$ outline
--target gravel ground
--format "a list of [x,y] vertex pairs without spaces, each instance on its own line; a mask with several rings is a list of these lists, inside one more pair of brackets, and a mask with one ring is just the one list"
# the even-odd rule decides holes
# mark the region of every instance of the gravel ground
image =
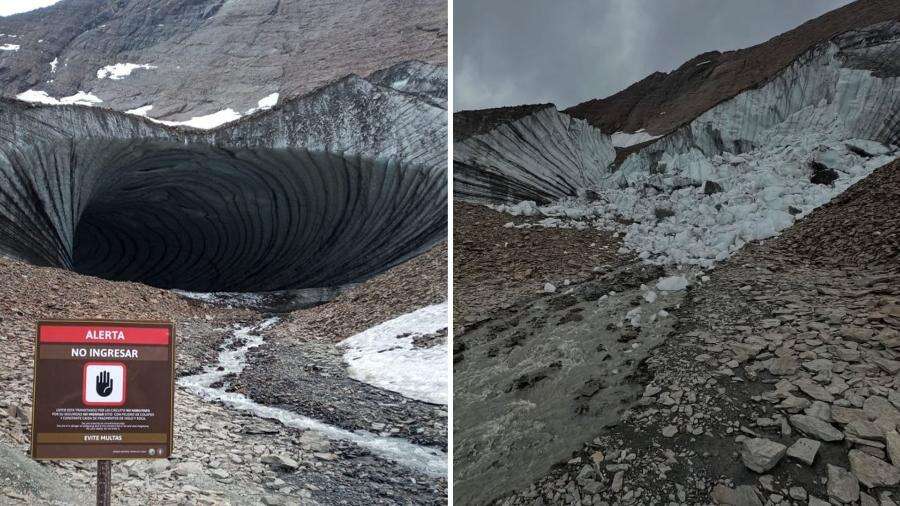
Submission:
[[[316,431],[287,428],[275,422],[208,403],[179,387],[176,392],[175,452],[172,460],[116,462],[113,467],[114,503],[127,504],[447,504],[447,481],[418,474],[345,441],[329,440]],[[34,323],[38,318],[93,318],[170,319],[176,321],[178,376],[194,373],[215,362],[219,348],[236,324],[256,323],[266,316],[247,310],[219,308],[184,299],[171,292],[133,283],[110,282],[57,269],[36,267],[0,257],[0,353],[5,357],[0,376],[4,388],[0,392],[0,504],[84,504],[93,500],[95,465],[92,461],[36,462],[26,457],[29,443]],[[292,357],[321,360],[320,370],[331,370],[335,381],[315,381],[302,384],[311,398],[337,399],[353,393],[361,413],[380,414],[379,401],[404,404],[402,398],[368,388],[362,395],[353,392],[360,384],[348,384],[332,341],[322,341]],[[446,445],[446,413],[439,408],[410,401],[406,407],[391,406],[384,417],[387,431],[398,428],[436,446]],[[357,287],[356,296],[364,308],[344,315],[343,328],[366,328],[370,323],[352,322],[372,299],[381,301],[380,314],[389,313],[390,286],[401,267],[367,283],[370,291]],[[406,304],[412,305],[415,294],[443,294],[440,271],[415,281],[434,281],[426,287],[412,288],[413,281],[406,281]],[[286,377],[271,374],[267,361],[259,360],[248,369],[262,371],[278,385],[304,381],[292,368],[275,369]],[[339,313],[327,306],[318,307],[314,317],[298,310],[289,317],[323,328],[329,326],[318,318],[336,318]],[[338,412],[351,418],[348,422],[334,415],[327,419],[342,427],[362,427],[364,417],[348,408]],[[439,265],[433,251],[427,259],[417,259],[420,265]],[[305,360],[300,366],[312,371],[318,368]],[[278,333],[276,343],[289,338]]]
[[342,293],[329,303],[306,310],[292,312],[267,332],[268,337],[289,336],[291,340],[315,340],[340,341],[370,327],[428,305],[442,302],[447,299],[447,243],[443,242],[427,252]]
[[286,339],[276,339],[249,352],[248,368],[233,382],[233,389],[246,395],[257,402],[294,411],[348,430],[363,430],[386,436],[402,437],[415,443],[447,450],[447,411],[445,407],[408,399],[396,393],[371,386],[348,377],[342,358],[343,350],[336,348],[333,343],[320,341],[306,341],[296,342]]
[[895,225],[900,217],[896,203],[900,185],[896,162],[880,169],[830,204],[815,211],[776,239],[749,245],[689,289],[680,308],[674,309],[675,330],[645,361],[644,392],[613,427],[597,430],[581,447],[540,479],[497,502],[501,504],[812,504],[895,505],[900,498],[900,272]]
[[597,272],[606,272],[628,260],[615,253],[621,245],[620,240],[605,232],[592,230],[504,227],[509,222],[518,224],[532,220],[494,211],[484,206],[454,202],[454,326],[481,318],[496,310],[510,307],[517,302],[534,298],[535,294],[542,294],[545,282],[561,286],[567,281],[575,283],[589,279]]

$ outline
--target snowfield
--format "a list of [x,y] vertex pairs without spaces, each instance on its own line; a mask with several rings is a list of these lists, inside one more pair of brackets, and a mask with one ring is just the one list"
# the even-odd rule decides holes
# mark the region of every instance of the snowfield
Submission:
[[441,344],[425,348],[415,346],[413,342],[414,337],[431,334],[447,328],[448,316],[448,303],[443,303],[426,307],[385,322],[346,339],[338,345],[347,349],[343,357],[348,366],[348,374],[352,378],[386,390],[394,391],[409,398],[435,404],[448,404],[448,380],[447,361],[449,349],[445,338]]
[[15,97],[23,101],[35,103],[39,103],[51,105],[69,105],[73,104],[78,105],[92,106],[103,102],[100,98],[92,94],[81,91],[73,95],[57,99],[48,95],[45,91],[29,90],[19,94]]
[[622,132],[616,132],[611,135],[611,139],[613,147],[622,148],[627,147],[645,142],[659,138],[659,135],[652,135],[641,129],[634,133]]
[[246,111],[248,115],[261,110],[265,110],[269,109],[273,107],[277,104],[279,97],[279,93],[275,92],[259,100],[257,106]]
[[170,126],[185,126],[200,129],[212,129],[222,125],[241,118],[241,114],[230,108],[211,114],[192,118],[186,121],[168,121],[149,118],[152,121]]
[[121,63],[116,63],[116,64],[106,66],[98,70],[96,75],[98,79],[103,79],[108,78],[114,80],[120,80],[130,75],[134,70],[141,69],[155,69],[158,67],[147,64]]
[[153,105],[147,105],[140,107],[125,111],[126,114],[130,114],[140,116],[147,117],[148,112],[153,109]]

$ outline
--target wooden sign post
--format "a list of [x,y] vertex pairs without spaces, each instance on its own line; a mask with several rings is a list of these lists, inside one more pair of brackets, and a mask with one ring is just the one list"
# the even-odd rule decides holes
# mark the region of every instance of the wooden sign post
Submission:
[[174,416],[174,325],[168,322],[112,321],[99,320],[83,321],[38,321],[35,346],[31,454],[35,460],[97,459],[97,505],[109,505],[111,496],[111,460],[168,458],[171,454]]

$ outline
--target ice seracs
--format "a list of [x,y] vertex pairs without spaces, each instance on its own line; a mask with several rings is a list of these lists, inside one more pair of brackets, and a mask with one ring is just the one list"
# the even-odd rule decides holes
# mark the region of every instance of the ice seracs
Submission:
[[472,136],[454,145],[454,178],[457,195],[471,201],[513,203],[524,200],[547,203],[575,194],[579,189],[600,185],[608,176],[607,167],[615,158],[615,151],[609,137],[583,120],[575,119],[548,106],[517,120],[503,124],[486,133]]

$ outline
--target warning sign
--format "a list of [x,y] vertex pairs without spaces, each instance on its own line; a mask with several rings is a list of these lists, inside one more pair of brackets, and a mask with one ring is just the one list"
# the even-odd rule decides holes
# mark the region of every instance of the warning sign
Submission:
[[93,321],[43,321],[38,323],[35,355],[32,442],[32,456],[37,459],[111,459],[168,458],[172,450],[174,387],[174,326],[166,322]]

